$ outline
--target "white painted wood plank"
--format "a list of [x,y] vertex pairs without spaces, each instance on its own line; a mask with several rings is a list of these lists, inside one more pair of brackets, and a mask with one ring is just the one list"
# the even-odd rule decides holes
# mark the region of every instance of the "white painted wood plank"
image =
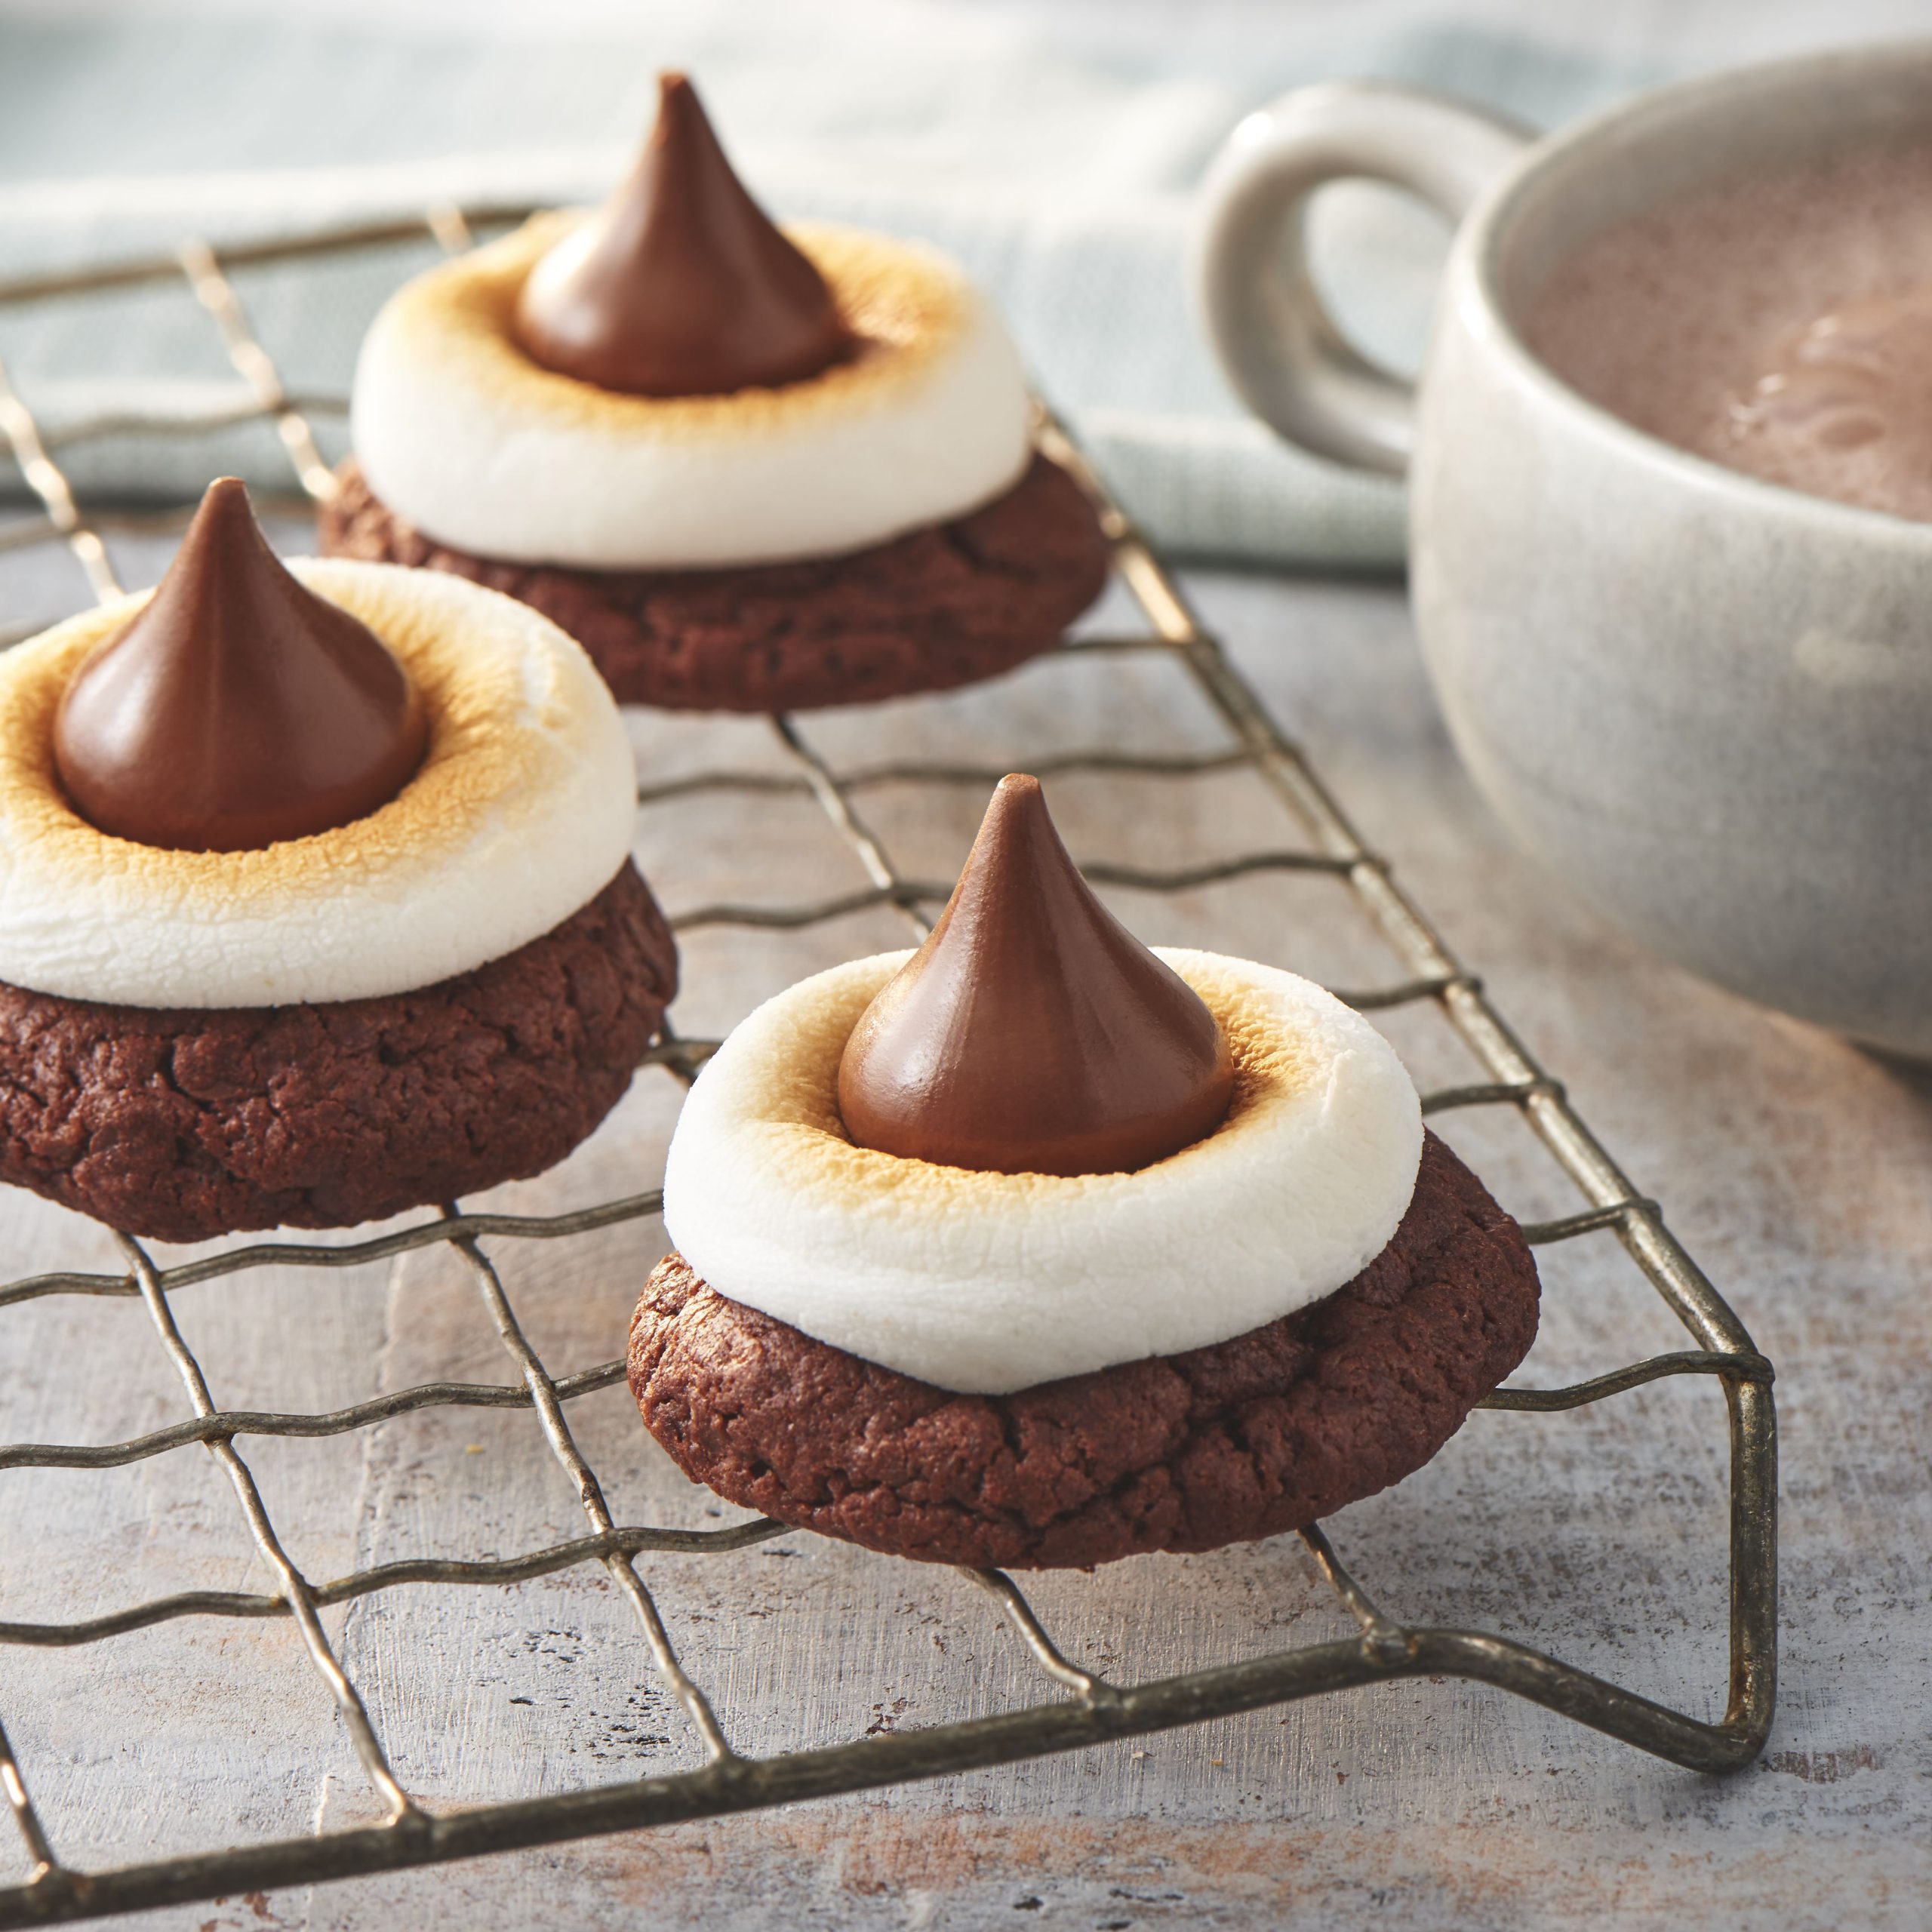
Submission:
[[[1470,796],[1435,727],[1398,600],[1387,590],[1215,579],[1202,587],[1245,662],[1397,863],[1779,1361],[1786,1445],[1786,1698],[1764,1764],[1727,1782],[1694,1778],[1487,1690],[1408,1684],[895,1794],[269,1899],[149,1915],[146,1924],[1082,1924],[1601,1926],[1914,1924],[1932,1878],[1924,1687],[1932,1672],[1932,1512],[1924,1458],[1932,1125],[1924,1080],[1710,991],[1635,953],[1516,857]],[[1398,1614],[1494,1625],[1667,1700],[1714,1711],[1722,1691],[1724,1466],[1714,1390],[1675,1383],[1571,1417],[1481,1416],[1419,1477],[1336,1519],[1343,1557]],[[368,1801],[285,1627],[192,1625],[63,1657],[0,1651],[0,1706],[64,1849],[102,1857],[368,1816]],[[331,1619],[405,1777],[438,1801],[552,1789],[694,1761],[626,1609],[589,1570],[507,1591],[405,1590]],[[799,1537],[728,1558],[643,1559],[672,1632],[743,1749],[780,1749],[1004,1706],[1040,1688],[1017,1646],[963,1581]],[[486,1411],[403,1417],[348,1444],[250,1447],[291,1545],[316,1575],[418,1553],[491,1554],[580,1533],[577,1504],[527,1414]],[[180,1315],[225,1399],[325,1407],[433,1377],[510,1378],[475,1291],[453,1257],[429,1252],[349,1278],[285,1274],[183,1291]],[[99,1478],[4,1475],[11,1533],[0,1543],[0,1614],[82,1614],[112,1601],[74,1510],[108,1526],[122,1589],[263,1586],[232,1501],[198,1450]],[[1028,1586],[1069,1655],[1125,1679],[1307,1640],[1340,1627],[1296,1545],[1144,1561]],[[1025,673],[987,691],[820,721],[814,737],[849,761],[956,754],[1017,764],[1057,745],[1208,743],[1159,666]],[[103,1302],[0,1312],[0,1434],[108,1440],[186,1412],[134,1306]],[[667,903],[812,894],[861,882],[855,865],[804,802],[705,797],[645,815],[639,848]],[[1274,957],[1358,985],[1388,968],[1323,880],[1115,903],[1144,931]],[[611,1356],[660,1232],[640,1223],[568,1245],[491,1244],[533,1338],[560,1373]],[[1069,780],[1054,797],[1075,851],[1168,865],[1289,829],[1240,781],[1141,786]],[[1680,1339],[1607,1236],[1546,1252],[1547,1320],[1524,1379],[1565,1380]],[[709,1031],[809,967],[901,940],[884,912],[783,940],[694,934],[679,1023]],[[649,1075],[597,1139],[554,1175],[500,1193],[518,1207],[572,1205],[654,1184],[675,1103],[672,1081]],[[706,1524],[734,1515],[682,1482],[612,1390],[571,1411],[620,1520]],[[956,865],[980,801],[964,791],[871,794],[864,809],[916,872]],[[1518,1211],[1543,1216],[1575,1204],[1518,1122],[1471,1115],[1444,1126]],[[778,761],[760,726],[638,718],[647,769]],[[9,1274],[102,1245],[70,1217],[0,1199],[0,1251]],[[1389,1021],[1426,1082],[1469,1078],[1467,1056],[1430,1015]]]

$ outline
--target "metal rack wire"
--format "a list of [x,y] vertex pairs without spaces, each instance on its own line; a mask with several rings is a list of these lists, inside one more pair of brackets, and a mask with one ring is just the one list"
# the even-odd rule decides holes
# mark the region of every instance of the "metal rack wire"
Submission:
[[[553,1217],[465,1212],[456,1204],[412,1226],[346,1245],[254,1241],[163,1269],[134,1238],[119,1236],[124,1272],[49,1272],[0,1284],[0,1312],[51,1296],[138,1298],[192,1411],[175,1425],[118,1444],[0,1444],[0,1468],[111,1468],[200,1444],[223,1469],[275,1587],[272,1593],[189,1591],[79,1622],[0,1622],[0,1645],[72,1647],[182,1618],[289,1619],[328,1691],[387,1822],[94,1871],[68,1865],[1,1728],[0,1784],[32,1866],[29,1881],[0,1891],[0,1928],[57,1921],[384,1870],[872,1788],[1076,1748],[1394,1678],[1458,1677],[1485,1681],[1682,1765],[1720,1771],[1750,1761],[1768,1734],[1775,1693],[1777,1472],[1771,1369],[1729,1308],[1515,1034],[1198,621],[1172,578],[1057,424],[1042,418],[1042,445],[1078,477],[1094,502],[1146,632],[1069,641],[1066,652],[1162,654],[1183,668],[1226,730],[1222,749],[1171,757],[1084,751],[1032,765],[1039,772],[1254,773],[1273,794],[1298,841],[1180,870],[1089,866],[1095,881],[1168,893],[1263,872],[1312,871],[1344,882],[1395,963],[1387,983],[1341,995],[1365,1011],[1435,1003],[1487,1076],[1425,1096],[1425,1112],[1494,1107],[1518,1111],[1583,1200],[1577,1211],[1525,1227],[1537,1245],[1612,1233],[1695,1344],[1563,1389],[1499,1390],[1486,1406],[1531,1413],[1577,1408],[1670,1375],[1716,1377],[1727,1397],[1730,1470],[1729,1686],[1723,1718],[1703,1722],[1496,1634],[1403,1625],[1380,1611],[1316,1527],[1302,1535],[1358,1635],[1126,1686],[1071,1663],[1009,1577],[969,1572],[1023,1644],[1055,1697],[996,1715],[764,1758],[744,1756],[672,1643],[637,1559],[656,1552],[728,1555],[790,1531],[768,1521],[698,1531],[617,1523],[570,1426],[570,1404],[623,1379],[620,1361],[558,1379],[531,1343],[497,1257],[657,1212],[655,1191]],[[703,1749],[700,1768],[514,1801],[429,1810],[398,1781],[365,1700],[324,1628],[323,1608],[411,1583],[500,1587],[591,1563],[606,1569]],[[586,1534],[506,1558],[395,1561],[318,1583],[291,1560],[238,1444],[248,1438],[343,1435],[422,1408],[527,1407],[583,1505]],[[324,1414],[221,1410],[170,1308],[176,1290],[265,1266],[341,1269],[435,1244],[460,1255],[508,1356],[512,1378],[497,1384],[432,1381]],[[308,420],[251,326],[227,270],[432,240],[453,253],[521,210],[442,208],[423,216],[219,252],[203,243],[88,273],[0,284],[0,307],[148,282],[183,281],[210,316],[253,401],[231,419],[272,423],[306,497],[325,500],[334,486]],[[707,771],[640,792],[643,809],[702,790],[786,792],[812,803],[866,871],[868,888],[807,904],[704,906],[679,923],[789,930],[884,905],[921,934],[950,886],[907,878],[862,812],[860,795],[877,783],[992,783],[1000,767],[836,768],[795,719],[771,720],[786,770]],[[22,396],[0,365],[0,428],[42,511],[0,539],[8,548],[64,542],[98,598],[118,590],[99,519],[85,512]],[[666,1033],[649,1060],[688,1081],[712,1044]]]

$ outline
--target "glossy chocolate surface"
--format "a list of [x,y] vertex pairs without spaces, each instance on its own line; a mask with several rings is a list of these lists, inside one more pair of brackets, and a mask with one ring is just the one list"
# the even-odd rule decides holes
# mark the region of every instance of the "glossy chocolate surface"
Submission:
[[689,81],[680,73],[661,76],[660,116],[635,168],[605,205],[537,265],[520,294],[515,315],[515,335],[527,353],[544,367],[611,391],[666,397],[714,394],[794,382],[817,374],[849,355],[852,344],[827,285],[811,262],[771,221],[736,177]]
[[211,486],[166,576],[143,609],[85,660],[64,694],[54,727],[54,762],[63,788],[80,814],[100,830],[143,844],[183,850],[254,850],[343,826],[385,804],[417,771],[427,746],[426,720],[420,697],[402,667],[367,625],[302,586],[275,556],[257,525],[242,483],[226,478]]
[[1001,781],[949,905],[924,946],[863,1014],[844,1051],[838,1091],[844,1124],[855,1143],[895,1155],[983,1171],[1066,1175],[1131,1171],[1167,1157],[1211,1131],[1224,1115],[1234,1085],[1231,1054],[1217,1022],[1198,995],[1115,920],[1093,894],[1060,841],[1036,779],[1015,774]]

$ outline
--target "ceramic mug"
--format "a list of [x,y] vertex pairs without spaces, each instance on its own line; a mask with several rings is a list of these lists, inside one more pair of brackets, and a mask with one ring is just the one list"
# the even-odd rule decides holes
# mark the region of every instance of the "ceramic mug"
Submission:
[[[1655,949],[1741,994],[1899,1052],[1932,1055],[1932,525],[1814,497],[1752,478],[1663,444],[1586,401],[1529,353],[1516,327],[1527,297],[1569,253],[1607,224],[1707,183],[1878,143],[1922,141],[1932,123],[1932,44],[1814,57],[1665,88],[1543,141],[1454,101],[1387,86],[1335,85],[1294,92],[1241,124],[1208,175],[1197,236],[1198,293],[1210,337],[1236,390],[1281,435],[1322,456],[1411,478],[1411,579],[1418,632],[1454,740],[1480,789],[1520,838],[1578,891]],[[1300,232],[1307,199],[1321,184],[1350,177],[1380,179],[1422,195],[1457,224],[1423,376],[1414,389],[1367,362],[1342,338],[1309,278]]]

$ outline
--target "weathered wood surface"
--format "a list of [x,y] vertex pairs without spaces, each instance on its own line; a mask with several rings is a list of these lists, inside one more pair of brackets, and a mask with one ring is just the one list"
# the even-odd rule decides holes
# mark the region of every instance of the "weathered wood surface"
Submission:
[[[1778,1364],[1785,1444],[1783,1695],[1766,1757],[1728,1781],[1689,1775],[1493,1692],[1411,1684],[881,1795],[143,1918],[149,1927],[431,1925],[1085,1926],[1686,1927],[1919,1926],[1932,1900],[1932,1524],[1924,1431],[1932,1341],[1932,1082],[1703,987],[1634,951],[1513,853],[1454,766],[1392,589],[1204,577],[1196,587],[1251,674],[1721,1287]],[[1432,1466],[1330,1525],[1343,1558],[1397,1615],[1493,1627],[1710,1715],[1723,1701],[1724,1454],[1716,1389],[1680,1380],[1563,1417],[1479,1414]],[[0,1711],[63,1855],[90,1864],[370,1818],[376,1807],[288,1624],[188,1621],[75,1651],[0,1650]],[[540,1792],[696,1761],[690,1734],[602,1571],[586,1568],[509,1590],[401,1589],[328,1617],[403,1781],[431,1803]],[[843,1740],[1037,1699],[1043,1683],[964,1580],[798,1537],[734,1556],[643,1560],[675,1639],[743,1750]],[[334,1441],[243,1443],[292,1552],[313,1578],[415,1554],[502,1554],[581,1533],[577,1503],[527,1412],[420,1414]],[[260,1273],[180,1291],[177,1312],[225,1404],[323,1409],[426,1378],[515,1379],[473,1286],[452,1257],[427,1252],[353,1274]],[[204,1451],[192,1447],[115,1472],[1,1473],[0,1617],[70,1619],[181,1587],[269,1589],[229,1491]],[[1073,1658],[1127,1680],[1337,1634],[1339,1616],[1295,1541],[1189,1560],[1147,1559],[1028,1586]],[[1014,764],[1075,743],[1168,749],[1217,742],[1213,721],[1170,666],[1111,662],[1037,669],[983,693],[812,721],[814,741],[841,759],[962,755]],[[0,1311],[0,1440],[113,1441],[188,1413],[137,1303],[58,1300]],[[638,852],[666,904],[801,897],[864,882],[808,801],[711,797],[647,813]],[[1390,974],[1334,882],[1303,877],[1115,903],[1147,937],[1223,946],[1358,986]],[[1054,803],[1075,854],[1159,863],[1291,839],[1252,780],[1065,781]],[[555,1372],[613,1356],[660,1230],[640,1223],[567,1244],[496,1244],[511,1296]],[[1607,1237],[1546,1251],[1546,1325],[1523,1380],[1549,1384],[1681,1343],[1681,1335]],[[691,935],[678,1023],[709,1032],[804,970],[903,938],[881,912],[793,936]],[[620,1521],[706,1524],[731,1517],[669,1468],[616,1389],[570,1412]],[[654,1183],[677,1097],[669,1077],[649,1073],[595,1140],[551,1177],[501,1192],[500,1205],[574,1206]],[[971,790],[872,792],[865,810],[912,874],[949,875],[983,803]],[[1512,1117],[1460,1115],[1445,1131],[1525,1217],[1577,1204]],[[11,1194],[0,1202],[0,1272],[113,1263],[106,1239],[79,1220]],[[783,759],[758,724],[638,720],[648,771]],[[1389,1029],[1425,1084],[1470,1078],[1470,1062],[1432,1014],[1403,1014]],[[11,606],[72,601],[57,557],[12,566]]]

